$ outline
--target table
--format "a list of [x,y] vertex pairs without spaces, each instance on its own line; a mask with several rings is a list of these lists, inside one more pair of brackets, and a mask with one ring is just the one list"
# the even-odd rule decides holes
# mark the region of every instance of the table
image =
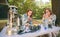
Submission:
[[51,28],[44,30],[45,29],[41,29],[35,32],[22,34],[21,35],[15,34],[17,35],[12,35],[10,36],[6,35],[6,30],[7,29],[6,25],[0,33],[0,37],[36,37],[41,35],[50,34],[51,32],[58,31],[60,30],[60,27],[57,27],[53,26],[52,30]]

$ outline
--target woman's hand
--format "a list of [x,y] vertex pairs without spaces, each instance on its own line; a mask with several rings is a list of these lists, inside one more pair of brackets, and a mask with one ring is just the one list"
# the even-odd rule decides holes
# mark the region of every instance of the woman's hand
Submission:
[[49,18],[49,17],[46,13],[45,15],[44,13],[43,18]]
[[33,19],[30,17],[28,17],[28,21],[31,21]]

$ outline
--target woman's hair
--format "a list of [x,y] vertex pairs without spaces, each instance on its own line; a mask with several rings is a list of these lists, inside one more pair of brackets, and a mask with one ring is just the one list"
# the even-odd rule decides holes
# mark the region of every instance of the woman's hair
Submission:
[[52,14],[52,10],[49,9],[51,8],[44,8],[44,12],[45,14],[47,9],[50,13],[51,16]]
[[[28,12],[33,10],[29,9],[27,10],[27,14],[28,16]],[[32,14],[29,16],[32,17],[33,13],[32,11]]]

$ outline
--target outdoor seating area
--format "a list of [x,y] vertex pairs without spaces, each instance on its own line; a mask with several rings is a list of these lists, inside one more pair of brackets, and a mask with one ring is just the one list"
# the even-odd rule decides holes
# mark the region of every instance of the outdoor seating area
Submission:
[[[0,3],[0,37],[60,37],[60,9],[59,11],[60,8],[59,2],[60,3],[58,0],[57,0],[1,0]],[[53,2],[54,2],[54,3],[53,4]]]

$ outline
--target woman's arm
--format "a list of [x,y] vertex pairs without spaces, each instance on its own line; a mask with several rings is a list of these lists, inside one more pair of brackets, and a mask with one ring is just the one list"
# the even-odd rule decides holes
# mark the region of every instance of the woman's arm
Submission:
[[28,20],[27,21],[26,15],[23,15],[22,18],[22,25],[25,25],[26,24]]
[[57,16],[53,14],[51,17],[51,18],[53,25],[55,25],[56,17]]

